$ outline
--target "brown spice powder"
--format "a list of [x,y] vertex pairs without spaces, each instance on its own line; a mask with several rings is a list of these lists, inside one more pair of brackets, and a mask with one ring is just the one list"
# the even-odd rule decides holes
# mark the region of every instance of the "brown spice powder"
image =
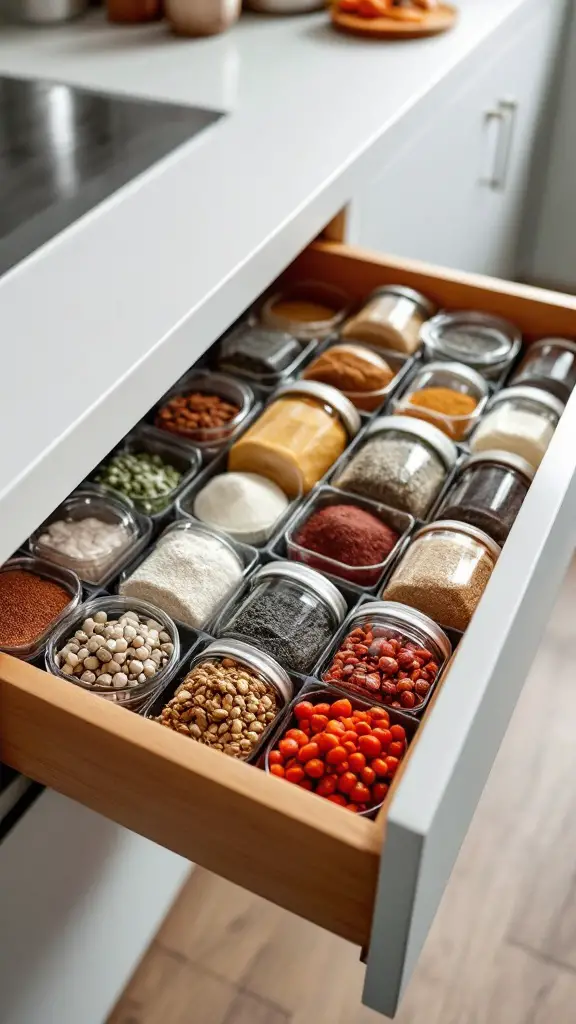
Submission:
[[65,588],[49,580],[27,571],[16,569],[0,573],[0,647],[14,647],[29,644],[42,634],[70,602],[71,596]]

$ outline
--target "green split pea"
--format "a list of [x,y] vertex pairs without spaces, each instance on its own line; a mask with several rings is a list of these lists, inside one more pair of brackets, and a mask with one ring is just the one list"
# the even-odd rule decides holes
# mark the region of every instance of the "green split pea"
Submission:
[[127,453],[119,453],[112,457],[101,469],[96,477],[97,482],[116,491],[129,498],[146,513],[157,513],[167,506],[169,497],[182,478],[182,473],[172,465],[166,462],[158,455],[142,452],[137,454]]

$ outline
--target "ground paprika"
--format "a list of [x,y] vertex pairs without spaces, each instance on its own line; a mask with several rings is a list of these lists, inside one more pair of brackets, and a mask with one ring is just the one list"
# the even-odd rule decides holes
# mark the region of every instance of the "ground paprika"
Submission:
[[[400,535],[370,511],[350,503],[327,505],[316,510],[297,531],[293,539],[299,547],[318,554],[324,559],[331,559],[333,564],[327,565],[321,560],[306,559],[307,563],[313,566],[358,583],[362,586],[370,586],[376,583],[382,571],[382,563],[394,549]],[[354,568],[372,567],[360,573],[346,570],[346,566]],[[298,557],[298,552],[289,544],[290,557]]]

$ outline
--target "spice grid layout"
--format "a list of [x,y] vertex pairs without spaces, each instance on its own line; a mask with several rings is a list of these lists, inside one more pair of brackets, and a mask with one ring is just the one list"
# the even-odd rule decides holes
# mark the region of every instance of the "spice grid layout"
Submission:
[[151,718],[162,726],[308,790],[355,813],[373,814],[381,804],[456,646],[480,600],[576,380],[576,344],[565,339],[540,339],[522,357],[520,336],[514,325],[485,313],[437,311],[428,297],[400,284],[379,288],[356,310],[342,291],[322,282],[307,281],[265,297],[187,373],[30,538],[25,553],[0,567],[0,649],[38,664],[93,694]]

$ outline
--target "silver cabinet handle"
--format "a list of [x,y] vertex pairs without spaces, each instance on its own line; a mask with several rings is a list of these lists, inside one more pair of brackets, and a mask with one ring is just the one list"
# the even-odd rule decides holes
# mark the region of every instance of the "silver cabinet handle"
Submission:
[[482,179],[483,183],[495,191],[503,191],[506,185],[512,149],[518,103],[514,100],[499,100],[496,108],[488,110],[485,114],[485,124],[487,125],[494,121],[498,122],[498,133],[495,147],[492,167],[489,174]]

